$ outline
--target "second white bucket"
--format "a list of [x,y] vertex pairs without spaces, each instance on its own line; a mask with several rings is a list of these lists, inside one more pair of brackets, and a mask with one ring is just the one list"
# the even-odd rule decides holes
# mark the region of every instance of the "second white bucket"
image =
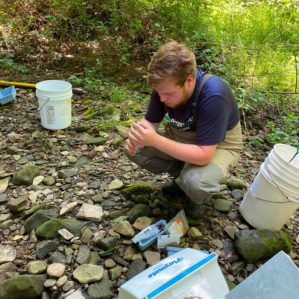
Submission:
[[36,84],[36,95],[38,99],[39,105],[39,110],[41,119],[41,123],[43,127],[50,130],[54,130],[65,129],[71,125],[71,109],[72,89],[72,85],[68,82],[60,80],[46,80]]

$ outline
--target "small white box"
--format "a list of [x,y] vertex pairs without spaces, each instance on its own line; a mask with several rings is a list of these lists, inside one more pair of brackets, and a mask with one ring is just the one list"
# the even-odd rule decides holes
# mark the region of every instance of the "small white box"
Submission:
[[187,248],[176,253],[145,270],[136,276],[132,278],[120,287],[118,299],[183,299],[189,296],[198,296],[207,299],[224,299],[229,290],[225,280],[217,262],[217,253],[206,254],[197,250]]

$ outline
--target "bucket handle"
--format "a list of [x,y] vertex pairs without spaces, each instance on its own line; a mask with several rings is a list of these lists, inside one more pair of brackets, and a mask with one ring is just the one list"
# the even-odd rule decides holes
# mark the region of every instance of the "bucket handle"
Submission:
[[272,181],[277,188],[284,197],[289,201],[290,201],[294,202],[299,203],[299,197],[295,199],[291,199],[287,196],[284,193],[277,184],[273,178],[271,174],[272,173],[268,171],[269,170],[268,167],[268,163],[267,158],[264,163],[265,163],[266,171],[267,169],[269,176],[271,177]]
[[38,108],[38,112],[39,111],[47,104],[50,99],[49,97],[44,97],[48,99],[41,105],[42,106]]

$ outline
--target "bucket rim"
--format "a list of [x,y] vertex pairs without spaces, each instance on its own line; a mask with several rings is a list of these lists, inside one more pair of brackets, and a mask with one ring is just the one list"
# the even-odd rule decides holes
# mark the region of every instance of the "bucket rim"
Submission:
[[[36,92],[39,93],[47,92],[48,93],[58,93],[63,92],[72,91],[72,84],[64,80],[43,80],[45,81],[38,82],[36,85]],[[53,85],[51,90],[51,84],[56,85],[60,85],[61,88],[59,88],[55,90],[53,90]]]
[[[275,155],[281,160],[288,165],[291,169],[295,171],[295,173],[299,173],[299,167],[295,167],[293,164],[289,163],[289,161],[288,159],[283,157],[284,156],[279,155],[278,148],[292,149],[294,155],[295,151],[296,153],[296,148],[288,144],[286,144],[278,143],[277,145],[276,143],[271,151],[272,153],[272,150],[274,155]],[[291,153],[291,156],[288,158],[291,159],[292,155]]]

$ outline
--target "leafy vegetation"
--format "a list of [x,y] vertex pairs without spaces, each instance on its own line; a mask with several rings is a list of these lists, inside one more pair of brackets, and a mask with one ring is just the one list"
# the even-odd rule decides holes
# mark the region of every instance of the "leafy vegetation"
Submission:
[[[128,102],[137,95],[129,90],[148,91],[144,86],[146,67],[151,55],[160,44],[170,39],[174,39],[188,44],[196,54],[198,65],[205,70],[221,76],[233,87],[241,112],[243,124],[246,132],[249,117],[264,128],[264,137],[260,134],[255,143],[258,148],[261,139],[266,139],[270,143],[284,142],[293,144],[298,143],[298,93],[299,5],[297,0],[254,0],[250,1],[232,0],[191,0],[187,1],[169,0],[112,0],[106,1],[86,0],[16,0],[8,1],[0,0],[0,69],[5,77],[0,79],[13,78],[19,74],[28,76],[32,72],[46,68],[60,70],[73,85],[83,87],[88,91],[98,95],[97,99],[121,105]],[[125,122],[133,117],[134,111],[112,116]],[[99,117],[99,112],[85,113],[85,117]]]

